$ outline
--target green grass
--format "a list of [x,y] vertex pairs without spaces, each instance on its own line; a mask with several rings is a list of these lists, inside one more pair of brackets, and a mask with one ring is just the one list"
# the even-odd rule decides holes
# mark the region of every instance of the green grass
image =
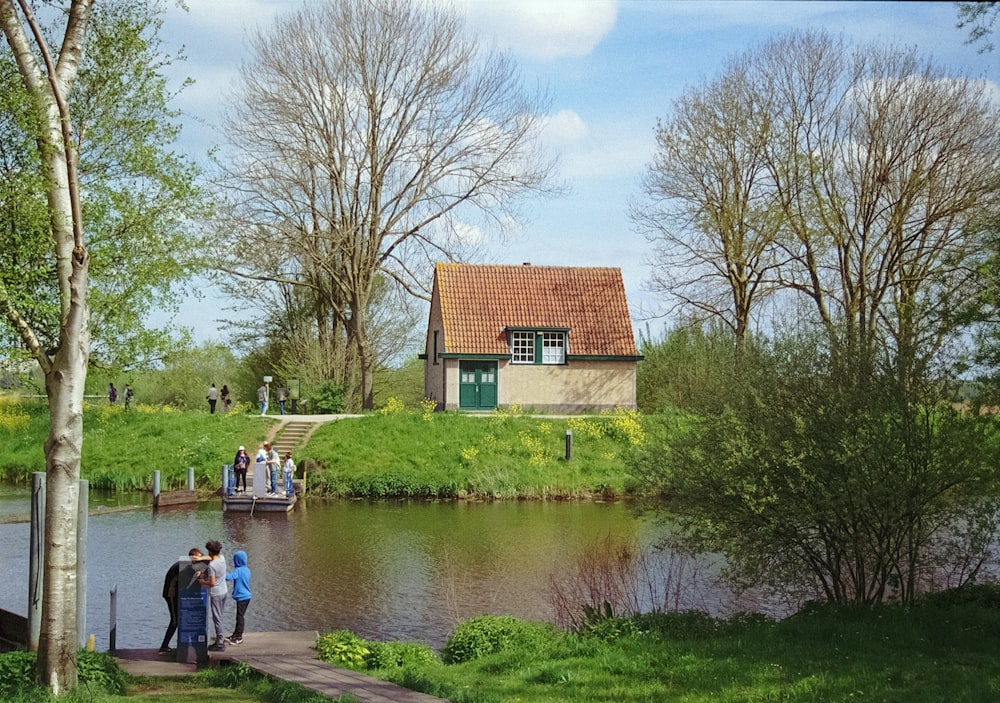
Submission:
[[1000,645],[1000,610],[975,604],[867,609],[813,608],[778,623],[756,618],[729,622],[695,619],[712,625],[703,629],[684,627],[685,614],[642,616],[597,629],[591,636],[563,635],[546,651],[508,651],[453,665],[436,664],[375,671],[375,675],[459,703],[498,703],[505,700],[526,703],[585,703],[593,701],[687,703],[744,703],[852,701],[888,701],[904,703],[976,702],[1000,700],[1000,664],[994,655]]
[[[197,486],[213,489],[218,483],[220,466],[231,461],[239,444],[253,446],[264,440],[268,424],[255,415],[232,413],[226,415],[141,405],[126,413],[121,406],[98,405],[86,407],[84,413],[84,438],[81,475],[90,482],[91,487],[118,491],[151,489],[153,470],[161,471],[161,487],[165,490],[181,488],[186,484],[188,467],[195,467]],[[31,473],[45,470],[44,445],[47,439],[49,418],[47,405],[43,403],[29,403],[22,405],[0,404],[0,440],[5,448],[0,458],[0,480],[22,484],[30,481]]]
[[[457,413],[425,413],[405,411],[367,416],[323,425],[313,435],[305,453],[322,468],[317,476],[310,476],[310,484],[328,495],[379,497],[452,497],[463,494],[493,498],[555,499],[622,495],[628,486],[622,458],[632,447],[631,440],[615,433],[615,423],[622,423],[623,414],[568,419],[531,417],[506,411],[487,416],[473,416]],[[574,429],[572,460],[565,460],[566,429]]]
[[[308,493],[333,497],[395,497],[448,498],[467,495],[473,497],[547,499],[620,496],[628,490],[623,458],[642,437],[641,420],[634,412],[575,418],[533,418],[511,410],[488,416],[398,410],[328,423],[317,429],[307,446],[296,453],[296,460],[310,460]],[[238,445],[256,446],[265,436],[268,424],[252,413],[215,414],[141,405],[127,414],[119,407],[98,404],[85,409],[82,475],[95,488],[122,490],[150,489],[153,469],[161,470],[161,488],[168,490],[184,487],[189,466],[195,467],[198,486],[214,490],[221,464],[230,463]],[[45,404],[8,405],[0,403],[0,441],[6,449],[0,456],[0,480],[25,484],[33,471],[44,471],[44,446],[48,429],[48,413]],[[565,461],[566,429],[573,430],[572,461]]]

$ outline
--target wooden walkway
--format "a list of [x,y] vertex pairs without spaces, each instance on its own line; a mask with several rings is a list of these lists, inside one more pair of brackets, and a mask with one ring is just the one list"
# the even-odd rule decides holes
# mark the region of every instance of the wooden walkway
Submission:
[[[335,699],[343,695],[349,695],[360,703],[441,703],[442,699],[418,692],[357,672],[332,666],[315,658],[314,644],[318,635],[315,631],[295,632],[246,633],[242,645],[228,645],[223,652],[208,652],[213,665],[223,662],[236,661],[243,662],[259,673],[299,684],[311,690]],[[159,655],[155,649],[119,650],[113,654],[122,668],[135,676],[178,676],[194,673],[196,666],[192,663],[179,663],[171,656]]]

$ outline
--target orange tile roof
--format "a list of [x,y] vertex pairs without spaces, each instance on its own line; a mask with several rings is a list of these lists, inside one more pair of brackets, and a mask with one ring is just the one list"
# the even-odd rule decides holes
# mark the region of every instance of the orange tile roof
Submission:
[[443,324],[444,348],[446,352],[476,354],[510,354],[509,343],[505,332],[506,328],[552,328],[569,330],[568,354],[575,355],[635,356],[637,352],[620,269],[600,267],[564,267],[521,265],[489,265],[438,263],[435,270],[435,290],[439,298]]

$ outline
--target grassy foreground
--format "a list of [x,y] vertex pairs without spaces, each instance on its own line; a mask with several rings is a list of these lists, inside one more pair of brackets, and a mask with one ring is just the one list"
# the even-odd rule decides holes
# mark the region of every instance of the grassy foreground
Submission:
[[[812,607],[778,623],[750,615],[719,622],[699,613],[656,614],[594,621],[585,634],[539,630],[505,630],[501,636],[461,637],[459,653],[475,653],[469,660],[448,664],[439,662],[375,669],[375,675],[457,703],[581,703],[613,701],[619,703],[730,703],[872,701],[907,703],[980,702],[1000,700],[1000,663],[995,655],[1000,642],[1000,590],[983,587],[937,595],[912,608],[890,607],[855,609]],[[450,641],[441,658],[448,659]],[[472,622],[466,621],[452,638]]]
[[[1000,660],[994,655],[1000,645],[1000,591],[995,587],[973,587],[963,591],[939,593],[915,606],[854,609],[814,606],[777,623],[754,615],[717,621],[699,613],[650,614],[628,618],[594,618],[582,632],[561,632],[549,626],[506,618],[477,618],[460,625],[439,658],[415,645],[384,646],[341,632],[321,637],[317,649],[335,665],[356,669],[456,703],[737,703],[878,701],[892,703],[973,703],[1000,700]],[[258,677],[240,666],[229,666],[177,680],[135,679],[108,671],[104,681],[90,682],[67,700],[100,703],[171,701],[224,701],[228,703],[317,702],[322,699],[298,687]],[[30,654],[0,655],[0,700],[16,703],[48,703],[47,691],[27,686],[8,658]]]
[[[626,412],[575,418],[533,418],[514,410],[481,416],[408,410],[392,403],[383,410],[363,417],[328,423],[320,427],[294,458],[309,461],[309,493],[331,497],[399,497],[440,498],[465,497],[554,499],[620,495],[628,488],[622,457],[644,437],[640,416]],[[257,447],[274,420],[262,419],[250,411],[219,414],[140,405],[130,412],[102,403],[85,409],[82,475],[92,487],[122,491],[150,489],[153,470],[160,470],[163,490],[184,487],[188,467],[194,467],[198,486],[213,491],[218,483],[220,465],[231,462],[237,446]],[[33,471],[44,471],[44,446],[48,429],[48,408],[42,403],[18,404],[0,401],[0,439],[5,449],[0,456],[0,481],[27,484]],[[565,460],[566,430],[573,432],[572,461]]]

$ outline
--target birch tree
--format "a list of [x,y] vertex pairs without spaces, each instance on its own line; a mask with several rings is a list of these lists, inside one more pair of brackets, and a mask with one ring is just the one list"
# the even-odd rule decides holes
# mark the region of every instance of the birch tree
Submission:
[[76,538],[82,441],[83,393],[90,347],[89,316],[87,297],[89,257],[84,236],[76,151],[69,97],[83,54],[92,5],[91,0],[72,0],[58,54],[52,54],[27,0],[0,0],[0,25],[13,52],[22,81],[34,102],[37,124],[34,132],[40,154],[59,295],[60,334],[55,350],[46,349],[16,307],[7,286],[0,287],[0,307],[42,369],[50,408],[49,434],[46,443],[46,496],[44,580],[37,677],[57,695],[77,685],[76,652],[78,640],[76,614],[77,562]]
[[228,244],[227,269],[250,280],[264,279],[306,289],[312,299],[318,338],[331,346],[341,329],[347,339],[348,363],[357,363],[361,407],[372,408],[375,359],[369,313],[374,283],[381,274],[412,295],[426,296],[431,262],[461,257],[467,231],[500,231],[518,217],[521,196],[545,192],[553,164],[540,156],[537,140],[545,100],[522,89],[516,67],[507,55],[481,49],[466,33],[460,16],[442,6],[394,0],[377,3],[360,0],[337,0],[307,5],[251,38],[252,59],[242,67],[240,81],[224,127],[231,149],[223,179],[234,213],[222,229]]

